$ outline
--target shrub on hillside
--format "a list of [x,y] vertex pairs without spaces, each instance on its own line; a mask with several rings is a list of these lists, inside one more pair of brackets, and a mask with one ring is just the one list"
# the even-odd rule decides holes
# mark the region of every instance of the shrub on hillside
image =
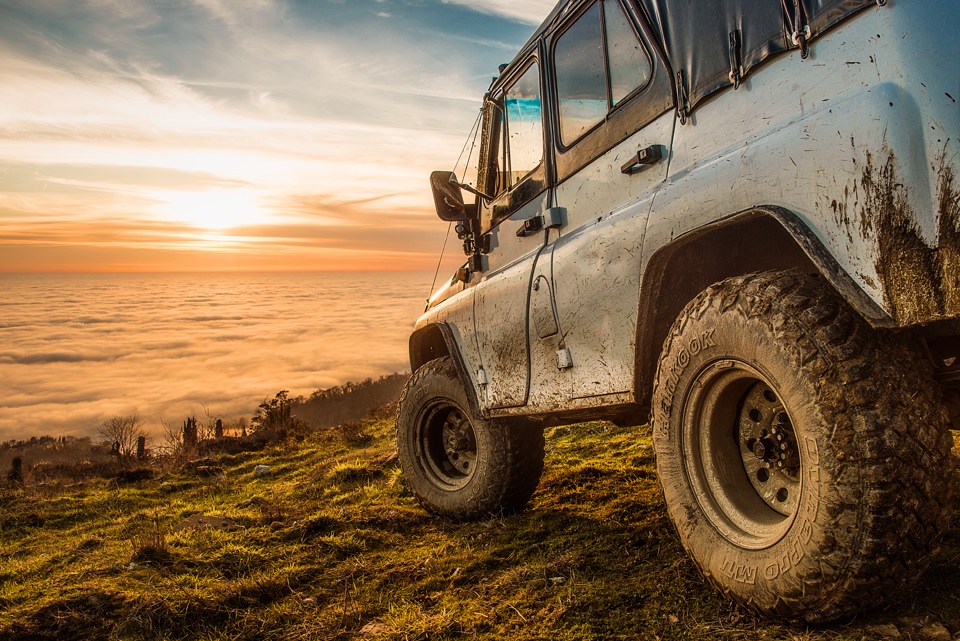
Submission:
[[305,420],[315,429],[335,427],[339,425],[352,423],[369,416],[376,418],[392,418],[395,413],[395,404],[410,374],[393,373],[375,380],[370,378],[358,383],[350,382],[340,386],[315,391],[310,397],[290,407],[292,415]]
[[273,399],[265,399],[258,407],[251,421],[251,428],[254,433],[265,431],[276,432],[281,438],[304,435],[310,427],[305,420],[292,414],[292,409],[303,402],[301,396],[290,400],[287,390],[282,390],[276,394]]

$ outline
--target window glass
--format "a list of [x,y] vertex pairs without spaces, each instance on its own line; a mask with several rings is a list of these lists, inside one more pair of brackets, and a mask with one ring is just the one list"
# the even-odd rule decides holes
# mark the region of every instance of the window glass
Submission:
[[570,144],[603,119],[608,111],[607,91],[603,55],[600,16],[600,4],[596,3],[559,38],[554,50],[561,142],[565,145]]
[[534,63],[506,92],[504,103],[504,110],[506,115],[503,132],[506,142],[504,146],[505,156],[501,162],[501,169],[504,173],[500,188],[510,188],[541,164],[543,157],[543,134],[542,111],[538,65]]
[[652,72],[651,62],[619,2],[615,0],[603,0],[595,3],[557,39],[554,51],[561,144],[568,146],[605,119],[610,110],[635,90],[647,84]]
[[652,72],[651,64],[649,59],[621,6],[617,2],[609,1],[604,3],[604,13],[610,74],[611,94],[611,104],[615,106],[624,98],[638,88],[646,85]]

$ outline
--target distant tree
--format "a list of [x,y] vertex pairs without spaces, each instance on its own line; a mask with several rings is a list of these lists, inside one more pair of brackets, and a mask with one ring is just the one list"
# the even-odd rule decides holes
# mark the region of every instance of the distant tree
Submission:
[[119,443],[119,459],[125,463],[130,461],[135,455],[139,438],[147,436],[144,429],[145,419],[136,412],[128,416],[114,417],[105,421],[98,430],[98,434],[115,446]]
[[[401,391],[409,378],[409,374],[394,373],[375,380],[369,378],[359,383],[349,382],[327,389],[316,390],[304,402],[293,409],[293,415],[306,420],[315,430],[357,421],[371,414],[371,412],[388,404],[392,405],[396,403]],[[383,412],[390,414],[391,410],[384,409]]]
[[232,430],[234,436],[246,435],[248,424],[246,417],[238,417],[231,422],[227,427]]
[[11,464],[11,470],[8,472],[7,477],[8,484],[13,487],[22,487],[24,484],[24,477],[22,469],[22,458],[18,456],[12,459]]
[[251,420],[251,431],[255,432],[266,430],[272,431],[283,437],[293,434],[306,432],[307,426],[305,421],[293,416],[291,412],[293,407],[303,402],[303,397],[289,398],[287,390],[282,390],[276,394],[273,399],[265,399],[258,407]]

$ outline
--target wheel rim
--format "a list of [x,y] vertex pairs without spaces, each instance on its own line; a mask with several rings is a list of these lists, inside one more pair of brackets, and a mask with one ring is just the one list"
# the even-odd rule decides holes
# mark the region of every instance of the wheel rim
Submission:
[[776,544],[789,529],[799,508],[802,489],[802,459],[790,412],[771,382],[756,369],[740,361],[726,360],[709,365],[700,372],[692,384],[685,404],[681,447],[685,471],[695,496],[708,520],[722,536],[738,546],[749,549],[761,549]]
[[463,410],[455,405],[442,402],[428,407],[417,424],[417,456],[426,475],[436,485],[444,489],[452,490],[462,488],[468,483],[475,473],[477,457],[476,436],[471,422]]

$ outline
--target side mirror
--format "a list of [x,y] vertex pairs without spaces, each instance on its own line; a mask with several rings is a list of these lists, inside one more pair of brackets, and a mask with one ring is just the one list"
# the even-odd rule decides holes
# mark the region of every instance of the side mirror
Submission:
[[439,217],[445,221],[457,222],[469,220],[472,216],[474,208],[465,205],[459,181],[454,173],[449,171],[435,171],[431,173],[430,179],[436,210]]

